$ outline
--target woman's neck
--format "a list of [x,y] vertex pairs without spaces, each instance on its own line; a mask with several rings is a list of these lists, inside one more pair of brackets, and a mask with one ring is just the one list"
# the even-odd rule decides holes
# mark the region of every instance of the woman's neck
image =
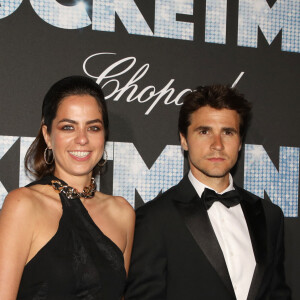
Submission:
[[55,177],[62,180],[67,183],[67,184],[73,188],[77,189],[80,192],[82,192],[84,188],[90,185],[91,184],[92,172],[88,173],[90,174],[81,175],[77,175],[79,176],[67,174],[61,172],[55,171],[54,174]]

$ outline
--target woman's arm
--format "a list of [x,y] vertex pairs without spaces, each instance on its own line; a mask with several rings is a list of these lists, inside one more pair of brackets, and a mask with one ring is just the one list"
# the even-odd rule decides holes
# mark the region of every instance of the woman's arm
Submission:
[[34,231],[34,222],[35,218],[34,213],[33,201],[31,201],[30,192],[25,187],[12,192],[6,197],[1,211],[0,212],[0,299],[10,300],[14,300],[16,299],[23,270],[27,260],[30,249]]
[[123,255],[124,257],[124,263],[126,271],[127,275],[128,274],[130,262],[131,255],[133,242],[134,235],[135,221],[135,213],[131,206],[129,205],[131,207],[128,207],[127,212],[126,224],[127,232],[127,241],[125,250]]

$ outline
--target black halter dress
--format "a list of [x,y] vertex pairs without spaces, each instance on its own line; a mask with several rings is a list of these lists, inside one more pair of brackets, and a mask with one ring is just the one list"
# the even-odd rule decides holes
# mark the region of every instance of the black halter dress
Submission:
[[[108,237],[104,235],[94,222],[83,205],[79,198],[75,199],[69,199],[61,192],[60,197],[62,203],[63,211],[56,234],[49,241],[27,264],[24,269],[18,293],[17,300],[71,300],[75,299],[94,300],[120,300],[123,293],[126,277],[122,251]],[[51,185],[51,180],[60,180],[52,176],[48,176],[40,180],[32,183],[29,186],[37,184],[46,184]]]

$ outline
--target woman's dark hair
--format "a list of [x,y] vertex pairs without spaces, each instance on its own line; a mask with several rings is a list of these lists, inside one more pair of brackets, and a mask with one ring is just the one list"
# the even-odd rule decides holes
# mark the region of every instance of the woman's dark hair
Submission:
[[[98,104],[102,114],[104,130],[105,132],[105,143],[108,138],[108,127],[109,123],[108,118],[107,108],[103,93],[98,84],[91,79],[83,76],[71,76],[60,80],[51,87],[45,96],[42,107],[42,119],[40,128],[37,136],[27,151],[25,158],[25,168],[39,179],[46,175],[53,174],[55,166],[53,159],[53,155],[52,150],[50,156],[46,158],[49,162],[52,160],[52,164],[46,164],[44,157],[44,152],[47,146],[43,136],[42,129],[43,125],[47,125],[47,132],[51,134],[52,123],[56,116],[58,108],[63,99],[69,96],[80,95],[89,95],[95,98]],[[98,171],[95,166],[94,173]],[[46,153],[50,151],[46,151]]]
[[180,110],[179,116],[178,129],[181,134],[185,137],[187,136],[187,131],[191,121],[191,116],[194,112],[200,108],[205,106],[209,106],[216,109],[227,109],[234,110],[238,113],[240,117],[239,128],[239,133],[241,138],[243,138],[249,121],[251,108],[252,107],[251,103],[247,101],[244,97],[244,95],[240,94],[237,90],[226,85],[212,85],[210,86],[198,87],[193,91],[185,96],[183,100],[183,104]]

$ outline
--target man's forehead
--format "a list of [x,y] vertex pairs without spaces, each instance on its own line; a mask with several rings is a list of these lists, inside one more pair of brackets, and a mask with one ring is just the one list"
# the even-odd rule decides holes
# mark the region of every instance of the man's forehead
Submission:
[[209,126],[209,124],[213,125],[214,124],[222,124],[226,127],[228,127],[228,125],[233,126],[239,126],[240,117],[237,111],[225,108],[219,109],[213,108],[209,106],[203,106],[205,107],[201,107],[191,114],[190,121],[191,125],[196,123],[200,126]]

